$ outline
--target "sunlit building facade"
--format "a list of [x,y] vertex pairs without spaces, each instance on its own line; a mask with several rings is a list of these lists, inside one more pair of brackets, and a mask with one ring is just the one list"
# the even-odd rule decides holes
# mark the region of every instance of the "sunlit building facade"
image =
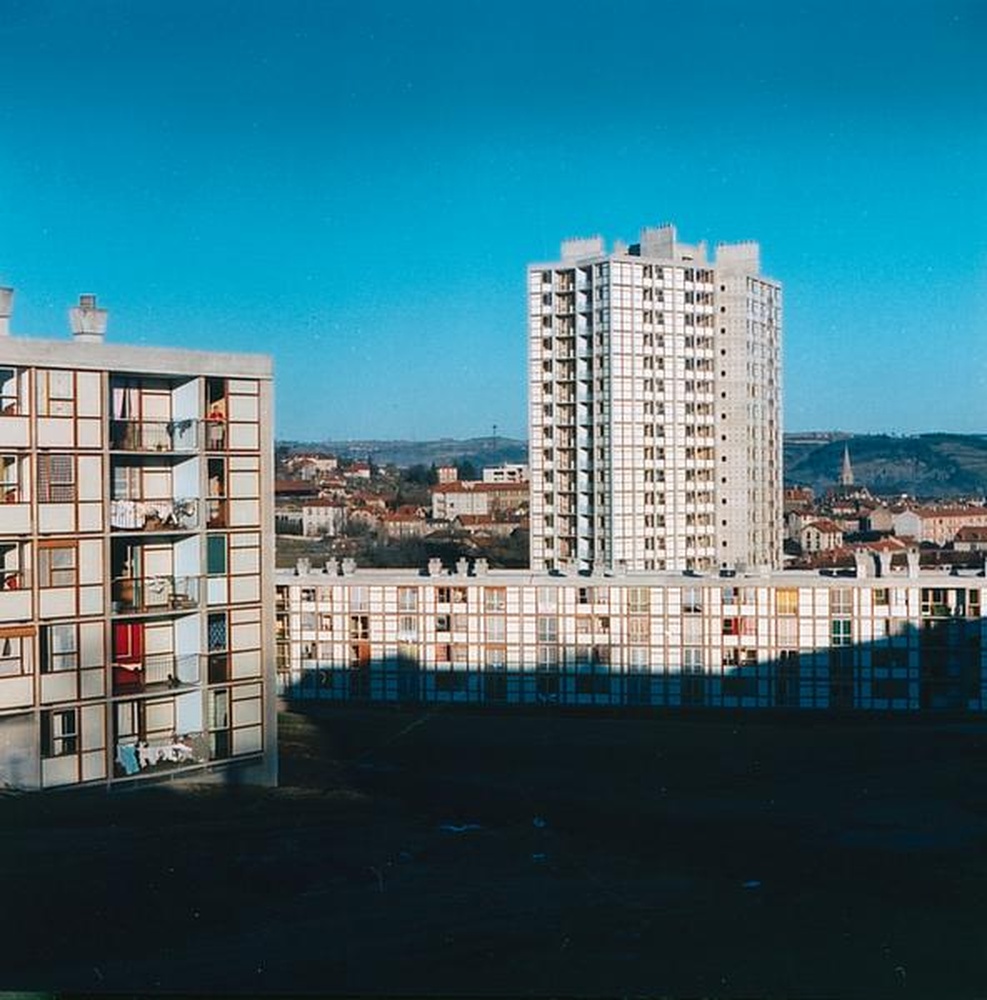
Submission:
[[0,783],[28,789],[87,784],[112,785],[174,777],[223,778],[266,783],[277,780],[273,650],[273,506],[272,369],[268,357],[105,344],[106,313],[87,295],[72,312],[73,337],[47,340],[9,336],[10,290],[4,290],[0,328],[0,448],[4,497],[0,510]]
[[530,265],[528,272],[530,474],[531,478],[531,565],[536,570],[573,572],[603,570],[657,571],[780,566],[781,554],[781,286],[761,273],[757,243],[719,245],[712,261],[704,246],[679,243],[673,225],[644,230],[637,244],[605,250],[602,238],[564,241],[560,261]]
[[277,581],[278,678],[280,694],[292,700],[366,701],[587,707],[793,709],[981,713],[987,706],[987,649],[983,611],[987,584],[982,573],[959,576],[919,571],[917,552],[911,553],[908,566],[893,570],[862,555],[855,574],[825,575],[803,572],[710,575],[662,573],[584,576],[493,570],[464,560],[451,575],[434,561],[427,576],[408,570],[360,570],[330,562],[326,569],[280,570]]

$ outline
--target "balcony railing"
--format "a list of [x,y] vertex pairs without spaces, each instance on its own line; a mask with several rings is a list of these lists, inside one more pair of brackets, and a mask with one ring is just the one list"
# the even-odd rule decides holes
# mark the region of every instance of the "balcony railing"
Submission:
[[160,500],[112,500],[110,506],[110,521],[112,530],[143,531],[183,531],[197,529],[199,521],[199,501],[194,498],[176,498]]
[[111,421],[110,432],[110,446],[112,450],[147,452],[187,452],[199,450],[199,421],[193,418],[163,421],[115,419]]
[[160,770],[203,762],[209,759],[209,738],[207,734],[196,732],[166,736],[153,736],[147,739],[128,737],[119,739],[115,746],[115,776],[128,777],[149,770]]
[[141,662],[113,663],[113,695],[141,693],[147,691],[172,689],[200,683],[202,657],[198,654],[190,654],[176,657],[169,654],[146,656]]
[[114,579],[112,589],[113,610],[119,613],[148,613],[193,610],[198,606],[200,597],[200,578],[196,576],[185,577],[157,576],[142,578],[127,577]]

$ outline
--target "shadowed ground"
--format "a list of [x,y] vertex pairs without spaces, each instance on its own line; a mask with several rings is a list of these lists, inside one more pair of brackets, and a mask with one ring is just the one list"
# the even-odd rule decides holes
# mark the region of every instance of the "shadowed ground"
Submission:
[[0,866],[5,904],[0,910],[0,988],[106,992],[731,996],[986,996],[987,988],[987,784],[983,768],[987,726],[868,719],[842,722],[726,716],[631,718],[328,708],[310,716],[282,715],[282,787],[276,790],[171,787],[126,794],[76,793],[0,798]]

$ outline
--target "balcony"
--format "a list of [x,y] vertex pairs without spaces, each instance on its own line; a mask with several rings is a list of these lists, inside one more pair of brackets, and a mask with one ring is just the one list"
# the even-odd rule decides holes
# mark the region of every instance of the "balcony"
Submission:
[[132,736],[119,739],[115,745],[115,777],[127,777],[151,770],[163,770],[207,761],[210,757],[208,734],[198,732],[171,736],[152,736],[146,739],[140,739]]
[[111,529],[115,531],[193,531],[199,526],[199,501],[194,498],[176,498],[159,500],[112,500],[110,504],[110,519]]
[[199,684],[201,680],[200,654],[189,654],[178,657],[166,654],[148,656],[139,662],[113,663],[113,695],[124,695],[173,689]]
[[110,422],[110,449],[117,451],[163,453],[180,452],[193,452],[198,450],[198,439],[199,421],[193,418],[163,421],[115,419]]
[[122,577],[113,580],[112,589],[113,609],[115,613],[126,614],[158,613],[172,611],[188,611],[198,608],[200,597],[200,578],[196,576],[190,577],[157,576],[144,578]]

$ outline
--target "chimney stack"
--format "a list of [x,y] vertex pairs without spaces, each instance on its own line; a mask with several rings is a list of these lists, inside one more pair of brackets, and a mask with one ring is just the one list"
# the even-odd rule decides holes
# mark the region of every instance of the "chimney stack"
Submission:
[[0,336],[9,336],[9,322],[12,311],[12,304],[14,289],[7,287],[0,287]]
[[79,305],[70,309],[70,324],[72,333],[78,342],[88,342],[99,343],[103,342],[105,334],[108,314],[106,309],[97,308],[95,294],[84,294],[80,296]]

